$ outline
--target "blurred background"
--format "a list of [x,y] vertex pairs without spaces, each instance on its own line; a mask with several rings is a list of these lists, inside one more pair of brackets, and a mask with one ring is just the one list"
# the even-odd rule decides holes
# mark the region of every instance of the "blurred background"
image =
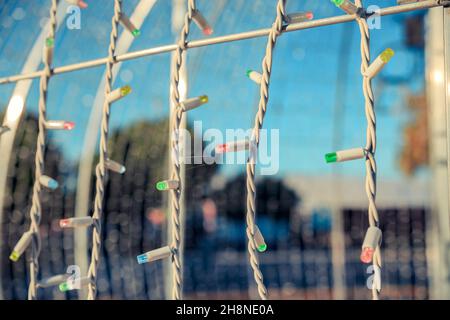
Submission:
[[[269,247],[259,258],[271,299],[367,299],[371,295],[365,284],[372,273],[359,261],[360,247],[368,224],[364,161],[325,164],[324,153],[365,145],[366,124],[360,69],[360,35],[356,22],[282,34],[276,45],[270,91],[270,100],[264,127],[279,130],[279,169],[275,175],[257,177],[257,222]],[[450,40],[448,32],[444,33],[444,9],[438,8],[382,17],[381,28],[370,31],[373,58],[389,46],[397,53],[373,83],[376,100],[377,124],[378,205],[383,233],[382,297],[386,299],[450,299],[450,250],[447,161],[446,101],[444,47]],[[168,219],[167,194],[156,191],[155,183],[168,177],[169,133],[168,129],[171,52],[117,64],[114,87],[130,85],[134,92],[113,105],[109,142],[110,158],[126,165],[125,175],[109,174],[106,187],[101,256],[98,284],[98,299],[163,299],[169,296],[168,262],[160,261],[138,266],[135,256],[168,243]],[[60,188],[52,192],[44,191],[41,233],[40,279],[65,272],[68,265],[77,265],[86,273],[91,242],[90,229],[59,229],[59,219],[92,214],[94,167],[97,161],[98,135],[104,88],[104,66],[52,76],[49,87],[47,118],[76,122],[75,130],[48,132],[45,173],[59,181]],[[245,164],[207,165],[203,163],[185,166],[185,202],[184,293],[187,299],[241,299],[258,298],[246,251],[245,218]],[[7,257],[29,223],[37,131],[38,78],[0,86],[0,120],[12,130],[0,135],[0,299],[26,299],[28,278],[27,254],[14,264]],[[202,130],[251,129],[259,98],[259,88],[245,76],[247,69],[260,70],[267,39],[263,37],[188,50],[185,79],[188,97],[208,94],[210,103],[189,113],[185,126],[194,133],[194,121],[201,121]],[[42,69],[41,56],[48,21],[50,1],[0,0],[0,77]],[[54,63],[56,67],[107,56],[113,9],[113,0],[86,1],[90,7],[79,12],[79,24],[75,29],[77,14],[64,0],[59,3]],[[186,2],[181,0],[131,0],[123,2],[123,10],[142,31],[136,39],[120,26],[118,54],[175,43],[182,25]],[[197,6],[214,28],[214,37],[269,27],[275,18],[276,0],[197,0]],[[328,0],[289,0],[287,12],[312,11],[317,19],[343,14]],[[57,287],[39,290],[40,299],[85,299],[84,290],[61,293]],[[368,3],[382,7],[397,5],[395,0],[374,0]],[[201,31],[193,25],[190,39],[203,39]],[[202,143],[201,133],[192,136]]]

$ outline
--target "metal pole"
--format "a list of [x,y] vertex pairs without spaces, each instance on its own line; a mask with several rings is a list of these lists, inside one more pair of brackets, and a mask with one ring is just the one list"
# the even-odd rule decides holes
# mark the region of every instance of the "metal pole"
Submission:
[[[339,166],[333,166],[332,178],[332,182],[334,186],[335,193],[331,203],[332,219],[332,227],[330,241],[331,249],[333,280],[333,299],[342,300],[346,298],[345,252],[345,242],[342,205],[340,201],[340,192],[341,188],[339,176]],[[338,64],[335,106],[334,109],[334,114],[332,150],[339,150],[341,147],[345,106],[346,89],[349,59],[346,59]],[[342,31],[339,57],[348,56],[352,47],[353,37],[353,32],[343,26]]]
[[432,172],[432,207],[431,214],[427,228],[427,259],[429,263],[430,299],[448,299],[450,295],[448,251],[450,238],[449,225],[449,200],[448,195],[449,191],[448,180],[448,148],[450,141],[450,131],[447,130],[449,121],[448,105],[446,101],[445,73],[445,64],[448,59],[448,48],[446,53],[444,43],[448,47],[448,39],[444,39],[444,32],[448,34],[444,27],[443,8],[436,8],[429,11],[427,29],[426,60],[427,97],[430,144],[430,165]]
[[450,299],[450,219],[449,215],[450,201],[450,128],[450,7],[443,7],[443,21],[444,55],[444,85],[447,126],[447,184],[448,192],[447,199],[448,209],[442,220],[444,232],[446,239],[445,245],[443,249],[445,254],[443,258],[445,262],[445,269],[444,273],[446,282],[445,286],[446,292],[445,299]]
[[[83,217],[88,215],[91,190],[91,182],[93,163],[94,158],[98,141],[97,139],[100,128],[101,112],[104,96],[105,77],[104,74],[99,84],[96,95],[87,126],[83,147],[83,152],[79,162],[78,173],[75,212],[75,217]],[[75,264],[80,267],[81,274],[87,274],[88,266],[88,236],[86,228],[75,228],[74,233],[74,246]],[[142,0],[136,7],[131,17],[137,28],[140,28],[156,2],[156,0]],[[133,36],[127,32],[121,34],[117,44],[117,52],[127,52],[134,40]],[[113,80],[114,82],[121,67],[121,63],[114,65],[113,72]],[[79,299],[84,299],[87,295],[87,288],[81,288],[78,292]]]
[[[192,41],[187,43],[186,47],[189,49],[218,44],[267,36],[270,32],[271,28],[266,28],[252,31]],[[356,19],[356,15],[344,15],[315,20],[289,25],[284,28],[283,33],[332,25],[343,23],[350,22]],[[379,11],[380,16],[390,15],[442,6],[450,1],[438,0],[427,0],[414,3],[384,8]],[[177,48],[176,44],[161,46],[137,51],[115,56],[116,63],[169,52],[173,51]],[[60,67],[53,69],[53,75],[105,65],[107,58],[92,60]],[[37,78],[42,74],[42,71],[29,73],[0,78],[0,84],[4,84],[26,79]]]

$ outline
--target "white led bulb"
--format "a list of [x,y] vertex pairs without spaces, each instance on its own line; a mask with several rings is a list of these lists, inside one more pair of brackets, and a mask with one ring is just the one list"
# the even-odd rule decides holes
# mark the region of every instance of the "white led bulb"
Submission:
[[167,257],[171,256],[172,252],[169,246],[165,246],[158,249],[152,250],[136,257],[139,264],[142,264],[167,258]]
[[202,105],[207,103],[209,101],[208,96],[204,95],[201,96],[192,98],[191,98],[180,102],[180,106],[183,112],[184,111],[188,111],[196,108]]
[[372,78],[376,76],[391,59],[394,55],[394,51],[392,49],[388,48],[387,48],[373,61],[367,69],[364,74],[365,77]]
[[52,65],[53,60],[54,42],[54,38],[50,37],[45,40],[45,43],[43,55],[43,62],[49,64],[47,65]]
[[267,244],[266,244],[263,236],[258,226],[255,226],[255,231],[254,238],[256,243],[257,249],[259,252],[263,252],[266,251],[267,247]]
[[122,87],[115,90],[114,90],[108,94],[106,98],[109,103],[112,103],[126,96],[131,93],[132,90],[130,86],[127,85],[127,86]]
[[29,245],[31,241],[33,232],[31,230],[24,233],[16,244],[9,258],[13,261],[16,262],[20,257]]
[[157,182],[156,187],[156,189],[160,191],[175,190],[179,188],[179,181],[177,180],[163,180],[165,181],[161,181]]
[[67,280],[70,275],[71,274],[60,274],[62,275],[57,275],[46,278],[38,282],[37,286],[41,288],[47,288],[59,285]]
[[63,292],[70,291],[75,289],[79,289],[89,284],[90,280],[90,278],[88,277],[80,277],[82,278],[74,279],[69,278],[64,282],[59,285],[59,288],[62,293]]
[[350,149],[338,151],[330,153],[325,154],[325,159],[327,163],[340,162],[358,159],[364,158],[366,155],[366,150],[363,148],[353,148],[355,149]]
[[200,29],[201,29],[204,35],[210,35],[213,33],[213,29],[212,28],[209,24],[206,19],[201,13],[199,10],[196,10],[193,14],[192,18],[193,20],[199,28]]
[[120,22],[124,27],[126,29],[135,37],[139,36],[140,34],[140,30],[135,27],[135,26],[128,17],[123,13],[121,13],[120,16],[119,20]]
[[60,220],[59,224],[61,228],[72,228],[83,227],[87,227],[93,224],[93,219],[90,215],[85,217],[79,217],[63,219]]
[[351,15],[358,13],[359,8],[352,2],[348,0],[331,0],[336,6],[340,8],[347,13]]
[[367,229],[365,237],[362,246],[362,250],[360,258],[362,262],[367,263],[368,263],[372,262],[374,253],[377,247],[378,246],[379,246],[381,242],[382,234],[381,230],[377,227],[376,226],[372,226]]
[[238,141],[233,141],[222,144],[215,147],[215,152],[216,154],[220,154],[230,152],[237,152],[245,150],[247,150],[250,148],[250,144],[249,140],[242,140]]
[[247,77],[253,81],[258,84],[260,84],[262,79],[262,74],[261,74],[258,72],[251,70],[247,70],[247,74],[246,72]]
[[106,159],[105,164],[106,168],[111,171],[121,174],[125,173],[126,169],[125,166],[124,166],[119,163],[109,159]]
[[46,129],[53,130],[71,130],[75,127],[75,123],[73,122],[66,121],[60,120],[47,120],[45,124]]
[[285,17],[287,23],[291,24],[295,23],[299,23],[313,19],[313,13],[311,12],[301,12],[297,13],[289,14]]

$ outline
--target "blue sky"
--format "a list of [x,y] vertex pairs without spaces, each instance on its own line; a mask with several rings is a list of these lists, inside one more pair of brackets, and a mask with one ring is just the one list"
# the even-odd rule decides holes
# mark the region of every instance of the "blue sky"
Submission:
[[[264,127],[280,129],[280,175],[297,174],[318,175],[329,174],[333,168],[324,162],[323,155],[331,150],[338,64],[348,60],[347,77],[344,81],[343,129],[341,145],[345,148],[364,146],[366,125],[363,96],[361,90],[359,31],[354,22],[285,34],[278,40],[273,65],[269,105]],[[189,120],[203,120],[203,128],[217,128],[224,131],[228,128],[248,128],[252,126],[259,96],[258,87],[245,76],[247,69],[260,70],[266,43],[266,37],[188,50],[189,87],[190,97],[208,93],[210,101],[206,106],[189,113]],[[399,53],[383,72],[383,75],[403,75],[415,60],[417,64],[416,72],[401,86],[382,81],[378,78],[374,83],[378,116],[378,144],[377,157],[380,177],[401,178],[396,158],[402,143],[402,127],[409,118],[404,96],[406,92],[420,92],[423,85],[423,53],[409,51],[404,48],[403,20],[407,15],[382,17],[382,29],[372,31],[371,49],[373,57],[389,46]],[[155,120],[168,116],[170,55],[162,54],[124,63],[115,86],[130,84],[133,88],[133,93],[115,105],[112,111],[111,124],[113,128],[126,127],[141,119]],[[50,139],[61,146],[70,160],[77,161],[82,153],[84,133],[94,97],[104,70],[102,66],[95,68],[55,76],[51,81],[49,91],[48,118],[73,120],[78,125],[74,131],[52,133]],[[48,1],[0,0],[0,77],[19,73],[39,32],[41,20],[48,16]],[[111,0],[87,1],[90,7],[82,12],[81,30],[70,30],[63,26],[56,36],[55,67],[106,56],[113,8]],[[274,20],[276,0],[242,0],[216,1],[198,0],[197,5],[212,22],[216,36],[269,27]],[[131,51],[173,43],[176,37],[171,30],[171,0],[158,0],[141,29],[141,36],[134,41]],[[343,13],[327,0],[289,0],[287,8],[289,12],[312,10],[316,19]],[[357,161],[338,165],[340,173],[353,176],[364,176],[364,165]],[[38,98],[38,80],[35,80],[27,100],[27,111],[36,113]],[[14,84],[0,86],[0,107],[4,108],[11,95]],[[339,56],[339,49],[343,37],[350,47],[348,56]],[[124,1],[124,11],[130,15],[139,0]],[[397,4],[395,0],[373,1],[368,4],[378,4],[383,7]],[[194,26],[190,39],[199,39],[204,36]],[[225,171],[233,172],[243,169],[236,166]]]

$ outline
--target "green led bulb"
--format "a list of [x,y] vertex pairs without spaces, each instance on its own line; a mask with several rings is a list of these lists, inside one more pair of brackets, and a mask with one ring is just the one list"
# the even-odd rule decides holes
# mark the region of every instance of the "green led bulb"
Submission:
[[156,186],[157,190],[162,191],[164,191],[168,189],[168,183],[165,181],[161,181],[156,184]]
[[140,30],[139,29],[135,29],[132,31],[132,35],[135,37],[139,36],[140,34]]
[[14,251],[13,251],[9,257],[9,259],[13,261],[14,262],[18,261],[18,260],[20,256],[18,252]]
[[267,247],[267,246],[266,244],[262,244],[257,247],[257,248],[259,252],[263,252],[266,251]]
[[54,45],[54,38],[50,37],[48,37],[47,39],[46,37],[45,43],[47,47],[53,47]]
[[340,6],[343,4],[344,0],[331,0],[331,2],[335,4],[335,5],[339,7]]
[[253,71],[254,70],[248,69],[246,73],[246,76],[250,78],[250,75]]
[[327,153],[325,156],[326,163],[332,163],[337,161],[337,156],[336,152],[332,152],[334,153]]
[[69,286],[67,282],[63,282],[65,283],[61,283],[59,286],[59,290],[62,292],[65,292],[70,290]]

